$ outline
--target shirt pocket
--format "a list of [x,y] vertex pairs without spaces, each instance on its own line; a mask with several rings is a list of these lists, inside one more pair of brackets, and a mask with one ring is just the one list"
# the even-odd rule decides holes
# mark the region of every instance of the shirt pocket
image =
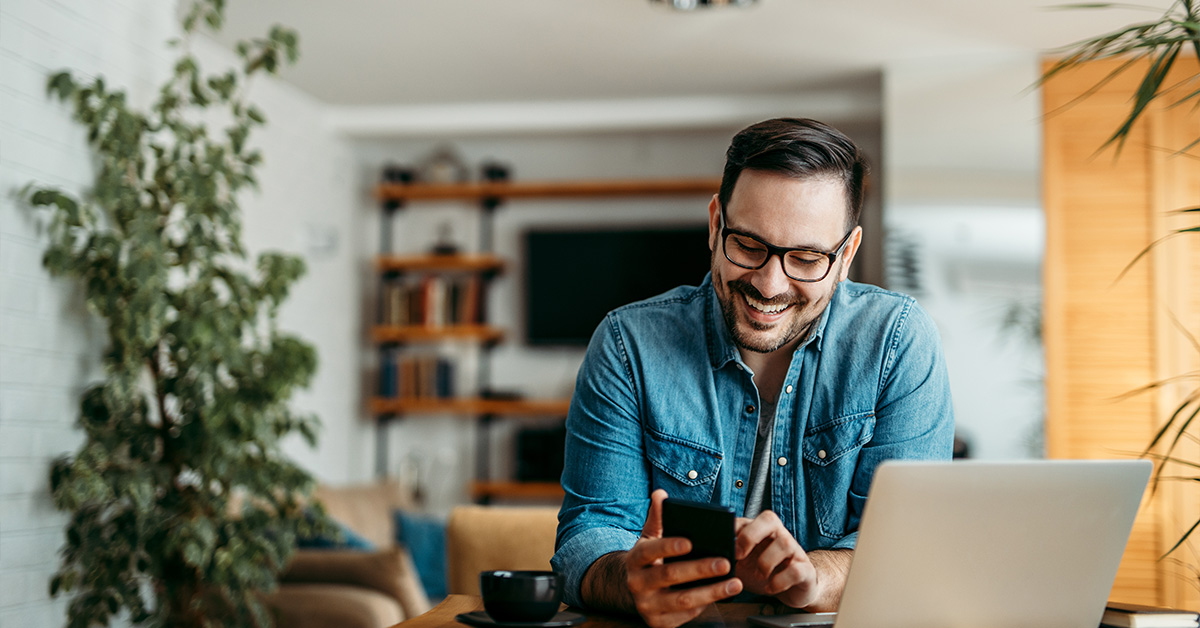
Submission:
[[695,501],[707,502],[711,500],[723,458],[720,452],[704,446],[647,429],[645,442],[646,450],[652,473],[652,489],[664,488],[671,497]]
[[812,497],[813,507],[818,529],[822,536],[832,539],[840,539],[851,531],[847,529],[849,519],[851,495],[850,488],[858,463],[858,452],[873,436],[875,416],[873,411],[844,416],[816,426],[806,433],[802,449],[809,493]]

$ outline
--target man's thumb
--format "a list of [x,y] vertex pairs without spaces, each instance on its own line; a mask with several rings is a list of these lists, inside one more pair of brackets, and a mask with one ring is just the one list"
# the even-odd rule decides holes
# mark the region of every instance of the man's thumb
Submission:
[[651,501],[647,516],[642,532],[642,538],[660,538],[663,532],[662,521],[662,506],[663,502],[668,496],[667,492],[662,489],[657,489],[650,495]]

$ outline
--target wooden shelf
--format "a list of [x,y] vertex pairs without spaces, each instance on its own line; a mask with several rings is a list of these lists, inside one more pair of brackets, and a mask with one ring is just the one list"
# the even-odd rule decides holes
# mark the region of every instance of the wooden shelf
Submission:
[[479,201],[492,198],[509,199],[608,198],[650,196],[668,196],[709,195],[717,193],[720,186],[720,178],[678,178],[680,179],[579,181],[517,182],[443,184],[380,184],[376,189],[376,196],[380,201],[431,200],[470,200]]
[[498,272],[504,268],[505,264],[504,260],[496,255],[488,254],[429,255],[408,255],[404,256],[384,255],[377,257],[376,264],[379,270],[385,272],[445,271],[480,272]]
[[451,414],[565,417],[569,408],[570,400],[512,400],[469,398],[455,399],[417,398],[385,398],[375,397],[370,400],[370,410],[373,415],[388,414]]
[[471,484],[471,493],[474,498],[496,498],[505,497],[509,498],[560,499],[565,495],[560,483],[554,482],[476,481]]
[[396,326],[375,326],[371,328],[371,339],[376,343],[393,342],[402,343],[435,342],[445,340],[459,340],[479,342],[498,342],[503,338],[504,330],[486,325],[468,324],[466,325],[432,326],[422,325]]

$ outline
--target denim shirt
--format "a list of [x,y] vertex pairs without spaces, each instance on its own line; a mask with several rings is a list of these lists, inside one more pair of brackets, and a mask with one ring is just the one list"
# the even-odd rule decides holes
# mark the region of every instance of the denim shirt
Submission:
[[[595,560],[608,553],[630,549],[641,534],[653,489],[664,488],[671,497],[722,504],[743,515],[761,400],[752,375],[731,339],[709,276],[697,287],[684,286],[610,312],[594,333],[579,373],[567,420],[566,462],[561,482],[565,491],[552,566],[566,578],[565,602],[579,606],[582,577]],[[874,468],[885,459],[950,459],[952,450],[953,414],[947,373],[939,337],[933,322],[911,297],[844,280],[792,358],[777,404],[768,503],[805,550],[853,548]]]

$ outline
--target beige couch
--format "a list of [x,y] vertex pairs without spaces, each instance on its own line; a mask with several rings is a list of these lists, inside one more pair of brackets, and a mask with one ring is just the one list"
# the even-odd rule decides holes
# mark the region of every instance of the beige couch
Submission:
[[325,507],[329,515],[372,543],[378,551],[301,549],[281,577],[280,587],[268,600],[276,615],[277,625],[295,628],[336,626],[340,628],[375,628],[389,626],[422,613],[431,607],[421,586],[407,550],[394,544],[394,509],[412,507],[411,501],[397,483],[375,484],[340,488],[320,487],[314,495]]

